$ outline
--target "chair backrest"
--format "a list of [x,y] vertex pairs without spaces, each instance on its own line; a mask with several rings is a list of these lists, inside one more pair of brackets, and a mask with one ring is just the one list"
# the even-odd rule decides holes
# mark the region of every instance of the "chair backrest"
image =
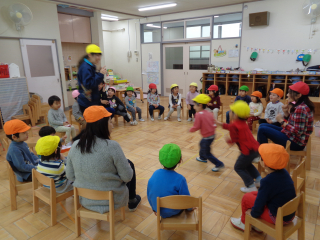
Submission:
[[[45,176],[34,169],[33,168],[32,173],[33,182],[36,182],[33,180],[36,180],[42,184],[43,185],[50,186],[50,189],[55,189],[55,187],[54,180],[51,178]],[[37,187],[37,186],[36,184],[36,188],[33,189],[36,189]]]
[[72,125],[72,110],[71,108],[68,112],[70,124]]
[[76,197],[80,196],[88,199],[95,200],[109,200],[113,199],[113,192],[111,191],[101,191],[89,189],[82,188],[78,188],[74,187],[74,196]]
[[12,163],[8,161],[6,161],[9,179],[10,182],[15,183],[16,183],[16,178],[14,172],[13,168],[14,169],[15,169],[14,165],[10,164]]
[[[291,214],[295,212],[296,212],[296,216],[297,214],[301,219],[304,215],[304,213],[300,210],[304,211],[304,207],[303,209],[299,209],[299,205],[301,204],[302,206],[304,203],[304,192],[299,193],[294,199],[291,200],[281,207],[278,208],[277,215],[276,225],[279,225],[277,224],[278,220],[279,220],[283,222],[283,217]],[[282,225],[283,227],[283,224]]]
[[304,157],[301,162],[293,171],[292,176],[292,181],[293,179],[295,189],[297,190],[298,181],[298,177],[300,177],[304,179],[304,181],[306,177],[306,173],[305,169],[306,170],[305,166],[306,158]]
[[29,106],[32,106],[33,110],[33,116],[36,122],[38,119],[39,119],[37,105],[34,101],[30,100],[28,103]]
[[165,208],[176,209],[186,209],[196,207],[200,207],[200,206],[202,202],[202,198],[200,197],[198,198],[190,196],[184,195],[175,195],[166,197],[161,198],[157,198],[159,199],[159,207]]
[[10,146],[11,140],[6,137],[5,137],[1,139],[5,149],[8,150],[9,146]]

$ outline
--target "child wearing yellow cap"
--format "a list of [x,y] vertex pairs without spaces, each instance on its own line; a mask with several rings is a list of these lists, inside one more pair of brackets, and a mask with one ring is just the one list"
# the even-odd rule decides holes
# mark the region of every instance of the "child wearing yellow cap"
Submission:
[[[261,180],[261,184],[258,192],[256,191],[248,193],[243,196],[241,205],[242,207],[242,213],[241,218],[231,218],[231,222],[234,227],[243,231],[245,228],[245,215],[248,214],[255,218],[260,218],[274,225],[276,221],[277,209],[296,197],[294,185],[291,177],[285,168],[289,161],[290,156],[289,155],[283,146],[275,144],[261,144],[259,148],[259,152],[261,156],[261,164],[265,169],[268,174],[266,177]],[[291,214],[283,217],[283,221],[284,225],[289,224],[295,216],[295,212]],[[262,232],[256,228],[252,228],[256,231]]]
[[196,110],[195,112],[194,105],[195,104],[194,101],[191,99],[194,99],[199,93],[197,89],[198,87],[197,83],[193,82],[192,82],[189,87],[189,92],[187,94],[186,98],[186,102],[188,109],[189,119],[188,117],[188,122],[191,122],[192,120],[192,115],[195,119]]
[[[57,160],[60,156],[61,145],[60,138],[56,136],[49,135],[41,138],[38,140],[35,149],[37,154],[41,156],[41,160],[38,165],[37,171],[48,177],[52,178],[54,181],[57,194],[58,193],[62,193],[67,192],[73,190],[73,186],[71,181],[66,178],[66,166],[63,160]],[[48,188],[50,186],[43,185]]]
[[164,120],[165,120],[169,119],[172,114],[176,108],[177,110],[177,117],[179,122],[181,122],[181,117],[180,119],[181,111],[181,98],[182,98],[180,93],[179,92],[179,86],[176,84],[172,84],[170,88],[171,88],[171,93],[169,96],[169,107],[168,105],[169,111],[167,117],[164,118]]
[[26,132],[32,128],[20,120],[16,119],[8,121],[4,124],[4,131],[8,139],[12,141],[8,149],[6,157],[7,160],[11,166],[19,182],[23,182],[32,181],[32,169],[34,168],[36,169],[39,161],[38,157],[31,152],[30,151],[28,146],[25,142],[28,138],[28,133]]
[[259,158],[258,147],[259,149],[259,144],[254,138],[245,120],[250,116],[250,107],[245,101],[239,100],[230,106],[230,116],[232,123],[228,124],[224,124],[217,122],[219,124],[225,129],[229,130],[230,134],[230,139],[226,139],[229,144],[236,143],[238,146],[241,153],[236,162],[234,166],[234,169],[244,182],[245,186],[239,189],[243,192],[247,192],[256,191],[260,184],[261,177],[258,171],[252,163],[254,159]]
[[[159,214],[155,211],[157,211],[157,197],[165,197],[173,195],[190,195],[188,188],[187,182],[184,176],[174,171],[177,166],[182,160],[181,150],[179,146],[175,144],[171,143],[163,146],[159,152],[159,160],[161,164],[164,168],[159,170],[155,171],[151,177],[148,182],[147,193],[148,200],[151,207],[155,214]],[[179,214],[184,210],[177,210],[165,208],[161,208],[160,211],[160,215],[162,218],[166,218],[174,216]],[[187,210],[192,210],[191,208]]]

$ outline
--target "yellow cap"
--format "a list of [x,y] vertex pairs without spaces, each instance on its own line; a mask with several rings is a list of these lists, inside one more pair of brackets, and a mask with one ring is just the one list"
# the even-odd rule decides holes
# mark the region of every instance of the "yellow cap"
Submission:
[[211,100],[211,99],[208,95],[204,94],[200,94],[198,95],[193,99],[192,100],[197,103],[202,104],[206,104],[210,102]]
[[102,53],[102,52],[99,46],[98,46],[94,44],[91,44],[86,47],[86,52],[87,54],[94,53]]
[[170,88],[171,89],[175,87],[179,87],[178,86],[177,84],[172,84]]
[[233,103],[235,104],[230,105],[230,107],[231,111],[235,113],[239,118],[245,119],[249,117],[250,113],[250,108],[248,104],[244,101],[240,100],[237,101]]
[[55,152],[55,151],[58,147],[60,140],[61,139],[57,136],[53,136],[49,135],[50,136],[46,136],[39,139],[36,144],[35,149],[38,155],[47,156],[49,156]]
[[189,84],[191,85],[189,86],[193,86],[198,87],[197,83],[193,82]]

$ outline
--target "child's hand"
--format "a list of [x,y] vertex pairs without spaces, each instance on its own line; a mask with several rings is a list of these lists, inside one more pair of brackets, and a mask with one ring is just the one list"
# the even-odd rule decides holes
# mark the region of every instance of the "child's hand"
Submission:
[[104,67],[100,69],[100,73],[104,74],[104,76],[107,72],[107,70],[105,66]]
[[216,120],[216,124],[220,126],[224,125],[223,124],[222,122]]
[[251,209],[248,209],[245,214],[251,216]]
[[279,113],[276,117],[276,119],[280,124],[284,119],[281,113]]
[[79,119],[82,121],[86,120],[82,117]]
[[66,140],[67,136],[68,135],[65,135],[61,138],[64,142]]
[[101,100],[101,102],[102,104],[109,105],[109,101],[105,100]]
[[251,112],[250,116],[254,116],[253,112],[252,114]]
[[157,104],[153,104],[154,107],[157,108],[158,108],[158,105]]
[[272,124],[272,121],[270,119],[266,119],[267,123]]
[[155,212],[154,213],[157,217],[157,212]]
[[214,105],[211,103],[206,104],[209,106],[210,106]]

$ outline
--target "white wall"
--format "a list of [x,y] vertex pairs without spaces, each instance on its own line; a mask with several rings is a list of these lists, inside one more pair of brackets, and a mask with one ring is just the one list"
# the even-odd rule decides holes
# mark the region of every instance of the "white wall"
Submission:
[[[14,24],[10,20],[6,19],[4,14],[1,14],[0,15],[0,37],[30,38],[43,39],[55,39],[57,47],[58,55],[59,66],[61,74],[61,79],[63,83],[65,82],[64,70],[63,65],[62,51],[59,28],[57,8],[56,5],[51,3],[32,0],[1,0],[0,5],[1,13],[5,12],[5,7],[11,4],[16,2],[20,2],[28,6],[31,10],[33,14],[33,19],[31,23],[25,27],[25,29],[20,32],[16,31]],[[62,83],[65,106],[68,106],[67,93],[64,83],[63,85]],[[11,41],[17,41],[16,39]],[[1,44],[1,48],[3,47]]]
[[[238,44],[238,48],[240,52],[240,38],[236,38],[234,39],[216,39],[211,41],[211,64],[212,64],[219,67],[225,67],[223,68],[230,67],[235,68],[239,67],[239,57],[235,58],[229,58],[229,50],[234,49],[236,49],[234,45]],[[217,58],[218,57],[214,57],[214,53],[213,51],[214,49],[218,49],[221,44],[222,50],[227,50],[227,54],[225,56]]]
[[[244,10],[243,17],[242,43],[241,56],[241,67],[247,70],[251,70],[255,68],[261,68],[271,70],[289,70],[299,68],[304,68],[301,62],[296,62],[297,54],[286,54],[274,52],[273,54],[261,52],[255,62],[250,61],[251,49],[247,52],[246,47],[270,49],[314,49],[318,48],[318,52],[316,54],[312,54],[312,58],[309,66],[320,64],[320,31],[316,32],[316,35],[311,39],[309,39],[310,25],[310,17],[304,16],[302,9],[302,5],[306,0],[265,0],[267,1],[262,1],[247,3],[248,9]],[[269,26],[257,27],[249,27],[249,13],[261,12],[264,11],[270,11],[270,21]],[[318,20],[314,27],[320,30],[320,20],[318,16]]]

